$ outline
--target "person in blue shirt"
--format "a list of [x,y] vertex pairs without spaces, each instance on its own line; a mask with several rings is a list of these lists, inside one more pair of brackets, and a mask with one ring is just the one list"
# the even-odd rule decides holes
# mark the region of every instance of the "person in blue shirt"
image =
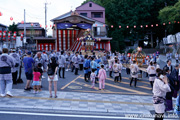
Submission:
[[174,110],[174,111],[178,116],[180,119],[180,93],[176,100],[176,104]]
[[100,57],[101,58],[99,55],[98,57],[95,61],[98,63],[102,62],[101,61]]
[[88,59],[89,66],[88,73],[88,80],[90,80],[91,70],[91,63],[90,65],[91,61],[91,58],[93,57],[89,56]]
[[30,83],[33,78],[33,67],[34,61],[32,57],[31,56],[31,52],[28,52],[26,57],[23,58],[23,62],[25,70],[25,73],[27,81],[26,85],[24,89],[26,91],[31,89],[30,84]]
[[85,58],[83,65],[84,71],[84,79],[87,83],[88,82],[87,77],[88,79],[88,74],[90,66],[88,58],[88,55],[85,55],[84,59]]

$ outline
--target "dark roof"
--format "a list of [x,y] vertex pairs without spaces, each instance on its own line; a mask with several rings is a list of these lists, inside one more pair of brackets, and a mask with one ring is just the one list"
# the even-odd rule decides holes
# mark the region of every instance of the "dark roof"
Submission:
[[33,29],[45,29],[39,26],[41,25],[37,22],[27,22],[29,23],[21,24],[23,23],[18,23],[17,26],[18,29],[24,29],[24,24],[26,27],[26,29],[32,29],[31,23],[33,23]]
[[5,25],[0,23],[0,26],[8,28],[6,27],[9,27]]
[[[69,11],[71,12],[68,12],[55,18],[50,20],[51,22],[52,20],[52,22],[56,20],[60,20],[66,18],[66,17],[70,17],[73,11]],[[88,17],[86,17],[82,15],[77,15],[85,19],[91,21],[95,21],[93,22],[97,21]]]
[[104,7],[100,6],[100,5],[93,2],[94,1],[90,1],[86,3],[77,7],[76,8],[76,9],[84,5],[89,3],[90,2],[91,2],[105,9]]

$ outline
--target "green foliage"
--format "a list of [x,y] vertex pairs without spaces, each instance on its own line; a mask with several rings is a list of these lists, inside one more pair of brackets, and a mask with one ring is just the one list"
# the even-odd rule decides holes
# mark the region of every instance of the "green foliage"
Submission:
[[[109,26],[113,25],[115,27],[113,28],[109,28],[108,35],[108,36],[113,38],[112,43],[116,41],[118,41],[119,47],[116,48],[117,51],[122,50],[126,47],[125,44],[124,39],[127,39],[134,42],[135,40],[139,39],[143,39],[147,32],[152,31],[157,34],[162,36],[158,36],[160,40],[164,34],[164,29],[158,28],[154,29],[150,27],[146,28],[140,28],[141,25],[145,26],[146,25],[151,26],[149,25],[156,24],[160,24],[160,22],[158,18],[159,13],[159,9],[160,10],[165,7],[165,3],[168,5],[174,5],[178,0],[129,0],[87,0],[82,3],[83,5],[87,2],[92,1],[102,6],[106,9],[106,22]],[[123,28],[119,29],[119,25],[123,26],[121,27]],[[135,30],[134,27],[135,24],[137,27]],[[126,26],[129,26],[129,29],[126,28]]]
[[17,23],[16,25],[14,21],[12,25],[9,25],[8,30],[12,32],[13,34],[16,30],[16,32],[18,36],[18,32]]
[[128,53],[132,53],[134,50],[135,49],[130,49],[126,52]]

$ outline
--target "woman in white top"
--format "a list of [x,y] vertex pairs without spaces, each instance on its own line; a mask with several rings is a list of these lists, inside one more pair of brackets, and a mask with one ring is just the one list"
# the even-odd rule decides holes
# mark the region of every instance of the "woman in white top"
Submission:
[[138,65],[137,65],[135,60],[132,62],[134,63],[130,65],[131,75],[132,79],[131,77],[130,85],[130,87],[133,81],[134,79],[135,81],[134,86],[136,87],[137,80],[138,76],[138,72],[139,70]]
[[152,89],[153,87],[154,81],[156,77],[156,69],[154,65],[153,66],[153,62],[150,62],[150,64],[147,69],[147,73],[149,74],[149,79]]
[[[153,105],[154,103],[153,107],[154,105],[156,115],[155,116],[155,120],[163,120],[163,116],[165,111],[165,99],[166,93],[171,91],[171,90],[168,84],[167,77],[166,77],[161,69],[157,69],[156,71],[158,75],[158,76],[155,80],[153,88]],[[158,117],[161,116],[160,118]]]

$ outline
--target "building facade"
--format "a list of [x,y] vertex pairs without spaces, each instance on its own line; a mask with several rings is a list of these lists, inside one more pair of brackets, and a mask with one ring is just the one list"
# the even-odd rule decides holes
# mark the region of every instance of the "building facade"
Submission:
[[77,40],[84,35],[85,30],[90,29],[93,36],[95,38],[100,41],[97,42],[95,48],[97,50],[104,50],[109,51],[111,50],[110,45],[110,40],[113,38],[108,38],[107,35],[107,28],[105,22],[105,8],[96,4],[92,2],[89,2],[81,6],[77,7],[75,11],[71,11],[62,15],[59,16],[51,20],[55,25],[55,27],[53,27],[53,37],[57,38],[56,39],[56,50],[68,50],[81,51],[81,42]]

